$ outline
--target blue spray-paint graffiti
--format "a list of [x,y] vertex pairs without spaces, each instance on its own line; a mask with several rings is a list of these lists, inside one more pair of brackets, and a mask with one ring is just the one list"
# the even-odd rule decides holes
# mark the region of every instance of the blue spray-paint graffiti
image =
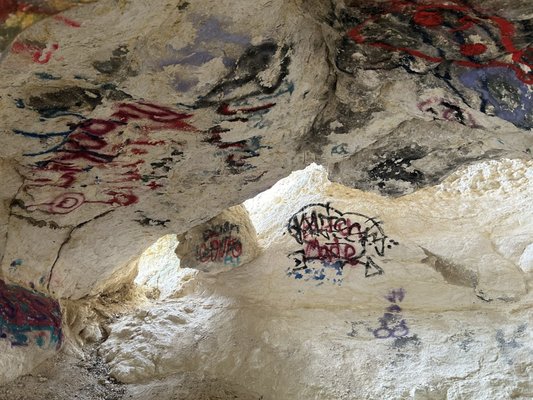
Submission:
[[510,122],[519,127],[527,129],[533,128],[533,94],[527,84],[519,80],[513,71],[502,67],[491,67],[480,69],[473,69],[466,72],[460,76],[460,82],[467,87],[474,90],[479,93],[481,100],[481,111],[486,113],[490,105],[493,109],[493,113],[498,117]]
[[0,280],[0,339],[8,340],[13,347],[30,345],[32,341],[38,346],[42,348],[55,346],[56,349],[60,347],[62,339],[62,335],[61,322],[62,318],[59,305],[56,300],[18,286],[5,284],[4,281]]

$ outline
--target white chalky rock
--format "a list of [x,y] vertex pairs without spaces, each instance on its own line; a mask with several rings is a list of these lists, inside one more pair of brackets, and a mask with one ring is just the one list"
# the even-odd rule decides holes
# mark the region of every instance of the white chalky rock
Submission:
[[[394,200],[328,183],[323,169],[316,166],[295,173],[247,204],[253,221],[263,222],[255,226],[266,248],[258,258],[243,266],[215,276],[197,274],[195,290],[185,297],[160,304],[114,324],[109,338],[103,347],[113,375],[124,382],[147,382],[164,377],[167,387],[181,387],[175,373],[210,376],[262,395],[264,399],[357,399],[362,398],[449,399],[526,398],[531,389],[531,297],[527,292],[526,281],[532,278],[520,271],[516,263],[529,244],[524,240],[501,246],[502,239],[519,225],[522,232],[530,232],[533,222],[531,163],[504,160],[484,162],[459,171],[438,186]],[[490,174],[491,183],[478,180],[481,174]],[[479,185],[490,185],[491,190],[478,191]],[[520,208],[520,215],[508,212]]]

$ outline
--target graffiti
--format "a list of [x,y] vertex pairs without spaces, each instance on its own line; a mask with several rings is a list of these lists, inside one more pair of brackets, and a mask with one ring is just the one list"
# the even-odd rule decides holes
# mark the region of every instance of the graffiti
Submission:
[[[274,42],[268,41],[255,46],[249,46],[234,64],[230,72],[224,77],[206,94],[200,97],[193,107],[194,109],[206,107],[215,107],[218,120],[207,132],[206,142],[215,145],[225,159],[226,168],[233,174],[238,174],[256,168],[249,160],[260,155],[259,149],[271,147],[262,145],[262,137],[258,135],[242,140],[229,142],[224,140],[224,133],[232,131],[227,127],[231,123],[248,123],[259,129],[270,126],[271,122],[264,120],[264,116],[276,105],[274,99],[285,94],[291,94],[294,89],[294,85],[283,81],[287,75],[290,59],[288,55],[289,47],[285,46],[281,48]],[[273,68],[273,73],[267,82],[262,77],[264,72]]]
[[77,28],[81,27],[81,24],[80,23],[76,21],[66,17],[62,15],[56,15],[55,17],[54,15],[54,20],[61,22],[68,26],[75,28]]
[[59,49],[59,45],[55,43],[46,46],[38,44],[33,44],[17,41],[12,44],[11,51],[16,54],[26,54],[30,55],[34,63],[43,64],[47,64],[51,60],[53,53]]
[[[26,186],[29,189],[46,186],[65,190],[51,201],[25,205],[28,211],[38,210],[54,214],[67,214],[77,209],[84,204],[102,204],[115,207],[132,205],[138,201],[138,195],[133,192],[138,187],[135,183],[140,182],[151,191],[164,186],[162,181],[167,178],[166,174],[170,169],[167,164],[173,164],[174,154],[177,158],[181,153],[175,147],[171,156],[163,160],[163,164],[154,166],[151,173],[144,167],[145,161],[140,156],[148,153],[151,148],[175,144],[175,141],[150,139],[150,132],[166,130],[192,132],[197,130],[185,121],[192,115],[174,111],[168,108],[144,102],[135,103],[120,103],[115,106],[115,111],[109,119],[87,119],[80,116],[81,121],[70,125],[69,129],[63,132],[37,133],[15,130],[16,134],[29,138],[49,141],[56,140],[57,144],[39,152],[23,154],[28,157],[37,157],[42,158],[31,167]],[[99,199],[87,199],[85,194],[71,190],[82,177],[94,179],[92,184],[100,186]],[[137,138],[124,141],[119,137],[126,127],[134,121]],[[164,167],[164,173],[156,173],[157,166]],[[126,161],[121,159],[124,155],[129,155]],[[80,184],[79,189],[86,187]]]
[[239,233],[240,226],[226,222],[224,224],[215,226],[205,230],[202,235],[203,237],[203,243],[196,248],[196,256],[197,260],[204,263],[209,262],[222,262],[226,265],[238,266],[240,263],[240,258],[243,250],[241,241],[237,238],[232,236],[233,232]]
[[9,268],[10,272],[15,272],[19,266],[21,266],[23,262],[23,260],[19,259],[15,259],[10,263],[10,267]]
[[53,214],[66,214],[71,212],[80,207],[81,205],[89,203],[98,204],[104,204],[114,206],[127,206],[136,203],[138,199],[133,193],[109,191],[104,193],[109,196],[107,200],[94,201],[88,201],[82,193],[66,193],[62,194],[56,198],[50,203],[43,203],[31,205],[27,205],[26,208],[29,211],[33,211],[38,209]]
[[164,227],[168,226],[166,224],[171,221],[170,219],[162,220],[155,219],[147,217],[142,211],[135,211],[140,215],[140,219],[134,220],[137,222],[141,225],[144,226],[160,226]]
[[[59,1],[11,0],[0,0],[0,54],[6,49],[21,31],[49,16],[65,10],[81,2],[88,2],[91,0],[63,0]],[[55,19],[59,22],[69,24],[66,20]],[[69,22],[74,22],[66,18]]]
[[[151,191],[161,195],[175,165],[184,159],[182,150],[186,142],[169,137],[166,131],[195,132],[201,141],[216,147],[215,156],[222,159],[229,174],[237,174],[256,168],[250,160],[259,156],[261,149],[268,149],[260,135],[251,135],[241,140],[225,140],[225,134],[233,130],[232,123],[240,130],[243,123],[257,127],[269,126],[270,121],[264,121],[264,117],[276,104],[278,96],[291,93],[295,86],[282,81],[288,72],[288,48],[279,48],[276,43],[266,42],[260,45],[249,47],[234,65],[230,73],[224,77],[204,96],[193,105],[186,106],[187,112],[142,101],[122,101],[132,97],[110,84],[87,88],[75,86],[35,95],[24,101],[17,102],[17,106],[34,110],[44,119],[60,118],[65,127],[52,132],[34,132],[18,129],[12,130],[15,134],[33,140],[39,149],[22,154],[35,160],[27,167],[24,191],[32,199],[17,204],[29,212],[38,211],[53,214],[68,214],[86,205],[123,207],[138,203],[142,194]],[[119,46],[108,61],[97,62],[93,66],[102,73],[111,73],[121,66],[128,52],[127,47]],[[190,123],[194,110],[211,107],[214,120],[210,128],[199,130]],[[117,99],[109,116],[90,118],[85,115],[108,100],[112,101]],[[271,67],[276,70],[268,82],[256,76]],[[46,80],[55,80],[54,75],[39,73],[38,78]],[[149,218],[143,217],[136,222],[150,224]],[[240,86],[239,95],[231,94]],[[44,187],[52,189],[48,191],[38,190]],[[87,190],[88,186],[97,190]]]
[[370,179],[378,181],[378,187],[387,193],[392,194],[398,194],[395,188],[387,188],[385,182],[392,180],[408,182],[414,185],[423,185],[427,180],[425,174],[414,166],[413,162],[426,156],[428,149],[420,146],[416,142],[412,144],[380,155],[380,160],[373,168],[368,171],[368,175]]
[[331,150],[331,155],[336,155],[334,154],[341,155],[345,155],[350,153],[346,149],[348,145],[347,143],[341,143],[341,144],[334,146]]
[[504,359],[506,360],[507,364],[511,365],[513,364],[514,352],[523,347],[525,345],[520,341],[525,339],[526,334],[527,330],[527,325],[525,322],[514,329],[508,334],[504,331],[508,329],[497,329],[495,337],[498,348],[502,354]]
[[531,87],[517,78],[509,69],[501,68],[490,68],[478,69],[465,72],[459,77],[459,81],[465,86],[476,91],[480,94],[481,101],[480,110],[485,113],[494,115],[508,121],[521,128],[527,129],[533,127],[533,95]]
[[[481,101],[480,111],[490,113],[486,106],[489,102],[495,108],[494,115],[525,129],[533,127],[533,121],[524,119],[523,113],[531,110],[531,97],[525,96],[533,83],[533,50],[521,32],[527,32],[527,24],[520,22],[512,22],[500,16],[486,14],[470,6],[464,1],[412,1],[391,0],[364,6],[358,23],[348,29],[337,59],[338,68],[353,73],[359,61],[351,57],[354,53],[361,53],[368,67],[384,69],[402,67],[411,73],[426,73],[430,71],[457,95],[471,108],[469,90],[476,91]],[[524,109],[513,105],[509,108],[508,92],[527,100],[528,106]],[[498,82],[489,89],[485,86],[485,78]]]
[[288,255],[295,261],[294,266],[289,268],[287,274],[296,279],[327,281],[338,284],[342,282],[343,269],[347,265],[354,267],[361,264],[365,265],[365,278],[383,274],[383,270],[373,259],[371,255],[384,256],[386,248],[391,248],[399,243],[390,239],[385,235],[380,222],[373,218],[357,213],[350,212],[343,213],[327,204],[316,203],[305,206],[291,217],[287,226],[288,232],[302,248]]
[[[243,54],[237,61],[233,69],[205,95],[197,101],[196,106],[206,106],[217,105],[221,103],[220,97],[223,96],[222,102],[228,103],[263,94],[273,94],[282,84],[285,78],[288,74],[288,69],[290,62],[289,51],[289,47],[285,46],[280,49],[276,43],[268,41],[258,45],[248,47]],[[275,66],[277,72],[273,78],[266,80],[263,78],[264,72],[272,68],[279,58],[279,64]]]
[[[211,61],[216,58],[220,58],[224,66],[229,68],[235,66],[236,60],[228,55],[221,45],[226,44],[243,47],[250,45],[250,38],[246,36],[231,33],[226,31],[219,20],[213,17],[203,20],[193,15],[193,25],[197,27],[196,36],[193,42],[186,46],[178,49],[173,48],[169,43],[164,50],[164,56],[156,61],[156,70],[162,70],[167,66],[182,65],[188,67],[188,69],[201,66]],[[173,83],[175,89],[181,92],[187,92],[199,82],[197,77],[193,74],[189,74],[187,70],[183,70],[178,74],[174,74]]]
[[402,310],[398,303],[402,302],[405,296],[405,290],[400,288],[392,290],[384,297],[392,304],[387,307],[386,311],[380,319],[379,318],[380,327],[372,331],[375,338],[380,339],[397,338],[395,339],[406,337],[409,333],[409,329],[406,322],[402,317],[400,313]]
[[433,97],[421,102],[417,105],[419,110],[432,115],[434,119],[438,119],[451,122],[455,122],[473,128],[478,128],[480,127],[475,121],[471,113],[461,107],[453,102],[443,98]]
[[17,286],[5,284],[4,281],[0,280],[0,339],[8,340],[13,347],[18,346],[27,346],[33,343],[42,348],[54,346],[57,350],[60,347],[62,339],[61,320],[61,313],[59,305],[56,301],[43,295]]
[[223,150],[226,154],[225,159],[226,164],[231,173],[236,174],[255,168],[256,167],[252,165],[246,160],[259,156],[259,150],[262,148],[271,148],[268,146],[264,146],[261,144],[262,140],[262,136],[254,136],[248,139],[232,142],[223,141],[222,133],[230,132],[230,129],[223,129],[218,125],[208,130],[208,138],[203,141],[213,144],[219,149]]

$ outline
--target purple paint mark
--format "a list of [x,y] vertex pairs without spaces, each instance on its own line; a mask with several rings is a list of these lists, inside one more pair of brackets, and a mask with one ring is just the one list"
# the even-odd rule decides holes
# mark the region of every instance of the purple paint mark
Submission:
[[[221,58],[225,67],[232,68],[237,64],[235,59],[227,56],[219,43],[228,43],[247,47],[250,43],[250,38],[247,36],[235,34],[225,31],[221,22],[213,17],[203,21],[198,17],[194,17],[193,22],[198,25],[195,39],[193,43],[182,48],[176,49],[169,45],[166,46],[166,56],[158,60],[156,69],[161,70],[168,66],[179,65],[185,65],[195,67],[199,67],[217,58]],[[185,92],[191,89],[198,81],[193,79],[183,79],[176,77],[174,83],[174,87],[180,91]]]
[[250,43],[250,38],[246,36],[234,34],[225,31],[220,22],[220,21],[213,17],[211,17],[204,22],[200,25],[197,31],[197,39],[195,40],[195,44],[198,44],[202,41],[210,41],[214,40],[221,41],[227,43],[233,43],[245,46]]
[[176,90],[183,92],[187,92],[197,84],[198,84],[199,80],[195,78],[196,79],[181,79],[177,77],[174,80],[173,85]]
[[481,111],[485,112],[488,105],[492,105],[496,116],[512,123],[518,127],[528,129],[533,128],[533,96],[528,85],[518,79],[513,71],[507,68],[501,67],[489,67],[480,69],[473,69],[461,75],[459,79],[462,84],[469,88],[474,90],[479,93],[482,101],[481,107]]
[[402,317],[400,313],[402,308],[396,302],[402,302],[405,296],[405,290],[402,288],[391,290],[385,297],[389,302],[394,304],[387,307],[385,312],[381,318],[379,318],[380,327],[372,331],[374,336],[376,339],[403,338],[409,334],[409,329],[406,322]]
[[208,51],[197,51],[186,55],[183,59],[179,60],[178,63],[181,64],[199,66],[204,64],[210,61],[216,57]]
[[[220,22],[214,18],[212,17],[201,24],[197,30],[197,35],[193,43],[177,50],[170,45],[166,45],[166,50],[169,56],[159,61],[158,64],[161,69],[167,66],[181,64],[199,66],[204,64],[217,57],[222,57],[225,66],[230,67],[235,66],[235,60],[226,56],[219,46],[212,46],[214,51],[210,51],[206,48],[214,42],[232,43],[244,46],[248,46],[250,42],[250,38],[246,36],[236,35],[225,31],[222,27]],[[218,55],[213,53],[219,53]]]
[[405,296],[405,290],[402,288],[398,289],[395,289],[390,291],[385,297],[389,302],[394,303],[403,301],[403,300]]

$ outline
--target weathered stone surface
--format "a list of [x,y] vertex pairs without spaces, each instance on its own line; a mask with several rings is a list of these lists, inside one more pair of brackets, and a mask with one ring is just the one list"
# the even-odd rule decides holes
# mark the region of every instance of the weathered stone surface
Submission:
[[[17,194],[13,191],[11,229],[21,234],[6,245],[9,258],[21,258],[20,248],[35,248],[22,257],[32,276],[10,276],[6,262],[2,269],[9,279],[26,284],[30,281],[59,297],[77,298],[100,291],[103,282],[116,270],[136,259],[142,250],[165,233],[179,233],[217,214],[222,210],[271,185],[303,162],[303,155],[294,157],[290,142],[285,140],[289,121],[292,138],[300,137],[309,129],[324,99],[328,70],[326,57],[310,65],[306,60],[310,54],[326,52],[320,29],[293,4],[268,4],[272,19],[264,20],[257,11],[265,7],[260,3],[235,15],[229,2],[206,16],[202,4],[171,4],[164,2],[130,2],[119,8],[114,1],[103,1],[67,12],[64,16],[81,23],[76,28],[52,19],[43,21],[21,34],[1,64],[4,85],[1,111],[6,129],[3,139],[10,144],[2,147],[1,156],[18,161],[24,182]],[[32,62],[32,46],[47,48],[47,62]],[[47,236],[51,240],[35,242],[34,235]],[[82,249],[92,249],[81,258]],[[182,22],[167,26],[171,19]],[[276,150],[285,141],[283,152]],[[217,196],[222,190],[231,195]],[[261,35],[253,35],[260,26]]]
[[[271,301],[277,311],[290,304],[294,313],[274,312],[264,343],[288,355],[292,346],[320,335],[310,327],[300,339],[298,335],[311,319],[310,311],[298,316],[299,307],[348,309],[355,300],[377,311],[389,291],[400,288],[423,299],[431,298],[431,308],[411,304],[422,342],[442,346],[442,352],[422,351],[416,339],[407,344],[420,356],[413,364],[429,370],[433,356],[443,360],[438,379],[453,380],[456,372],[467,381],[469,394],[484,374],[509,382],[496,373],[499,363],[474,368],[498,348],[501,358],[518,365],[515,390],[495,392],[504,397],[527,392],[521,377],[528,368],[522,308],[527,308],[533,260],[530,199],[533,126],[531,7],[528,1],[379,0],[370,2],[281,0],[197,2],[156,0],[38,1],[0,1],[0,276],[6,287],[31,288],[59,299],[77,300],[131,284],[139,255],[162,236],[192,233],[182,254],[184,266],[194,266],[190,256],[204,223],[314,161],[325,166],[331,180],[375,194],[355,194],[337,185],[330,194],[302,187],[290,208],[280,194],[259,222],[253,220],[268,254],[241,268],[212,277],[183,292],[175,278],[160,297],[213,293],[215,304],[241,290],[249,305]],[[247,373],[250,358],[257,365],[298,362],[310,369],[308,398],[395,396],[460,398],[461,385],[442,386],[423,374],[391,393],[380,389],[378,376],[389,384],[399,360],[391,360],[392,369],[372,377],[375,391],[353,388],[348,381],[314,384],[329,349],[321,345],[298,357],[264,356],[251,345],[236,355],[225,354],[205,369],[230,379],[256,380]],[[106,346],[120,349],[109,358],[117,375],[131,380],[161,372],[134,359],[141,370],[127,370],[131,351],[165,352],[166,344],[155,343],[149,351],[127,341],[119,322],[118,334]],[[444,349],[445,341],[471,334],[451,329],[471,319],[479,338],[497,338],[470,359]],[[226,324],[241,324],[250,335],[260,335],[259,316],[219,303],[232,314],[204,317],[224,331],[237,329]],[[16,348],[5,338],[1,341],[9,367],[19,360],[21,367],[0,375],[0,382],[27,370],[35,361],[32,347]],[[275,388],[280,397],[294,398],[299,391],[284,377],[266,377],[258,386]],[[222,347],[214,337],[187,368],[181,359],[161,363],[170,370],[200,368],[206,352]],[[505,312],[520,311],[493,330],[464,310],[471,304],[490,318],[503,321]],[[362,379],[363,365],[384,354],[385,347],[366,354],[360,368],[339,362],[331,370],[349,370]],[[355,282],[331,296],[331,291],[356,273],[377,283],[366,288]],[[347,346],[360,355],[369,334],[351,348],[344,334],[337,350]],[[297,284],[323,283],[315,293],[301,296]],[[197,337],[185,340],[182,353],[196,351]],[[178,319],[173,331],[177,339],[188,330]],[[167,305],[153,312],[167,326]],[[445,371],[456,357],[464,370]],[[359,316],[368,334],[373,316]],[[97,341],[96,327],[81,336]],[[337,310],[332,326],[349,315]],[[429,341],[436,331],[445,338],[443,342]],[[25,296],[15,307],[26,309],[28,301]],[[283,330],[296,332],[283,343]],[[331,188],[324,176],[312,178]],[[246,234],[255,250],[253,230]],[[132,327],[140,323],[139,316],[131,316]],[[147,274],[141,284],[148,284],[154,275]],[[295,264],[285,269],[288,254]],[[394,270],[383,266],[393,259]],[[339,385],[354,393],[340,393]],[[492,397],[490,384],[483,394]],[[473,166],[456,175],[465,164]]]
[[[516,265],[533,237],[530,223],[532,186],[531,163],[490,161],[462,170],[438,186],[395,199],[358,191],[325,181],[325,170],[293,174],[291,183],[282,182],[249,204],[252,219],[264,222],[256,227],[263,242],[269,246],[259,258],[240,268],[213,276],[198,274],[192,292],[125,317],[111,326],[111,334],[100,351],[109,363],[113,377],[132,384],[131,392],[159,385],[153,381],[165,377],[167,387],[179,386],[179,379],[171,376],[194,373],[214,377],[260,394],[265,399],[445,399],[527,398],[531,387],[529,376],[531,365],[530,295],[528,280]],[[521,213],[509,213],[515,206]]]

